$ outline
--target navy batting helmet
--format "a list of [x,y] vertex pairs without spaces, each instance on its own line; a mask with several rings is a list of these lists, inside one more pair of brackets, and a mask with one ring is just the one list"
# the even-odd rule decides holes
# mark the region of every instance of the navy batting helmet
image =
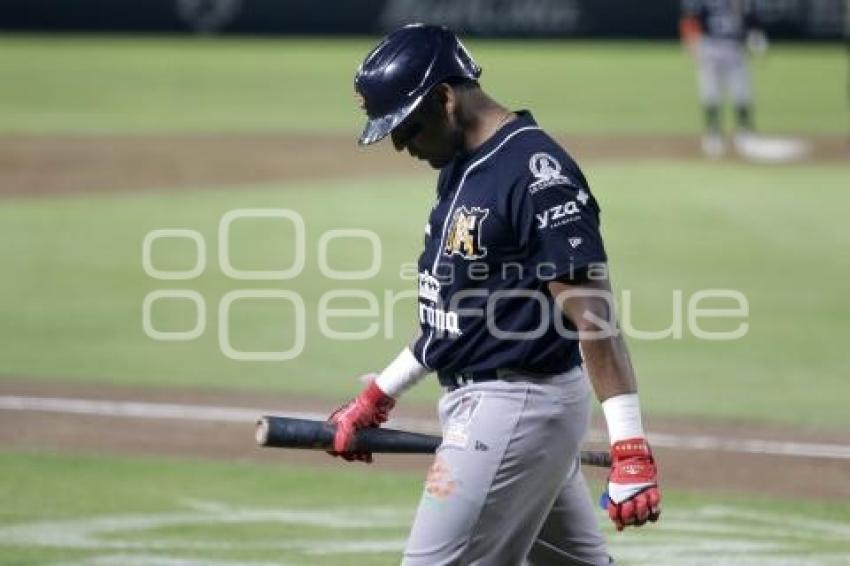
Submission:
[[355,75],[355,88],[361,97],[368,117],[368,121],[359,140],[360,145],[372,144],[384,138],[409,115],[413,112],[434,86],[451,78],[477,79],[482,72],[455,34],[443,26],[411,24],[394,31],[381,41],[367,56]]

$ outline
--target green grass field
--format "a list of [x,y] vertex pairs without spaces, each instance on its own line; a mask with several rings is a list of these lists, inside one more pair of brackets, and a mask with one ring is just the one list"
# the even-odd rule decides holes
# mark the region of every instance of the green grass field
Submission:
[[[422,219],[431,197],[430,178],[392,179],[208,191],[4,201],[0,213],[0,257],[14,276],[0,280],[3,301],[0,331],[0,373],[116,383],[203,386],[294,391],[323,395],[345,395],[360,386],[350,377],[382,365],[408,340],[413,328],[413,298],[387,301],[387,290],[397,295],[416,284],[400,278],[403,264],[417,257]],[[848,385],[845,378],[848,359],[841,330],[850,316],[850,307],[842,298],[850,261],[836,251],[850,244],[842,219],[850,198],[846,190],[847,168],[828,165],[783,167],[780,174],[764,167],[692,163],[591,164],[588,173],[603,206],[606,238],[618,286],[633,293],[630,326],[643,331],[668,328],[674,320],[673,290],[681,290],[684,304],[675,308],[682,320],[682,339],[631,340],[647,407],[653,413],[747,418],[825,426],[850,426],[844,400]],[[217,227],[223,213],[236,208],[283,208],[298,212],[306,221],[306,263],[302,274],[287,282],[234,281],[223,276],[218,265]],[[288,290],[304,299],[304,352],[289,362],[246,362],[229,360],[219,350],[218,307],[225,292],[248,288]],[[206,271],[193,281],[157,281],[143,273],[141,241],[150,229],[185,227],[200,231],[207,243]],[[207,326],[201,338],[187,342],[158,342],[144,335],[140,309],[146,293],[157,289],[197,290],[206,300]],[[233,304],[229,338],[235,348],[247,351],[286,350],[294,346],[297,324],[291,303],[282,300],[256,299]],[[366,281],[339,282],[320,273],[317,257],[320,235],[333,228],[373,229],[380,237],[382,260],[379,275]],[[712,342],[696,338],[684,312],[695,291],[708,288],[741,290],[749,302],[749,331],[741,340]],[[236,220],[230,239],[234,266],[243,269],[278,269],[293,263],[293,231],[288,220]],[[332,330],[353,332],[374,329],[375,338],[342,341],[330,338],[320,329],[319,302],[327,292],[343,289],[371,294],[375,310],[363,319],[328,320]],[[194,309],[186,299],[156,304],[152,311],[153,326],[160,330],[188,330],[195,325]],[[160,269],[188,269],[194,262],[194,247],[186,240],[169,239],[152,246],[153,264]],[[368,269],[370,250],[364,239],[331,243],[328,263],[336,269]],[[338,299],[331,307],[367,309],[364,299]],[[733,330],[741,320],[707,322],[709,330]],[[435,387],[413,391],[412,398],[434,397]],[[345,212],[330,204],[345,201]]]
[[[413,299],[387,300],[385,294],[415,289],[415,281],[400,278],[401,265],[416,260],[434,180],[431,176],[391,177],[374,177],[227,187],[2,199],[0,207],[0,375],[37,380],[293,392],[338,399],[359,389],[355,375],[381,367],[407,340],[414,327]],[[685,301],[704,288],[740,290],[748,299],[749,331],[740,341],[712,342],[696,339],[684,315],[682,339],[629,340],[647,414],[739,419],[834,430],[849,430],[846,332],[850,311],[844,288],[850,276],[847,163],[805,163],[771,168],[737,161],[583,161],[582,165],[603,208],[603,226],[618,290],[632,292],[631,326],[643,330],[663,330],[674,320],[672,296],[679,289]],[[0,564],[119,566],[395,564],[421,488],[421,476],[347,466],[324,469],[103,455],[0,452]],[[371,41],[156,39],[18,36],[0,38],[0,135],[178,132],[359,132],[361,119],[352,102],[350,76]],[[485,68],[484,84],[512,107],[531,107],[541,124],[556,132],[653,134],[698,132],[693,72],[687,59],[674,44],[501,43],[472,41],[469,46]],[[822,503],[667,490],[664,521],[658,528],[616,536],[605,524],[613,551],[622,564],[838,565],[850,554],[850,515],[845,501]],[[848,127],[842,47],[777,45],[767,59],[755,61],[758,123],[767,131],[840,134]],[[227,211],[248,208],[289,209],[305,219],[305,263],[302,274],[284,283],[229,280],[219,269],[218,225]],[[304,353],[287,362],[238,362],[226,358],[219,348],[219,304],[226,293],[239,289],[288,290],[305,301]],[[206,241],[205,272],[191,281],[157,281],[144,273],[141,242],[152,229],[196,229]],[[239,350],[281,350],[294,345],[295,311],[289,302],[256,299],[233,304],[228,339]],[[142,303],[147,294],[158,289],[195,290],[204,298],[205,330],[195,341],[155,342],[142,329]],[[367,228],[380,236],[382,261],[376,277],[342,284],[320,273],[319,240],[329,229]],[[294,261],[293,228],[280,220],[235,221],[230,240],[232,265],[239,269],[280,269]],[[331,321],[333,329],[353,331],[379,325],[373,339],[342,341],[324,337],[317,317],[321,296],[342,287],[375,295],[378,309],[367,318]],[[152,323],[160,331],[186,331],[196,323],[191,302],[172,299],[153,306]],[[190,269],[196,258],[189,240],[159,240],[151,250],[157,269]],[[366,269],[370,255],[364,241],[342,240],[329,246],[329,263],[336,269]],[[412,402],[429,403],[438,393],[433,381],[408,394]],[[719,320],[706,325],[712,330],[732,330],[739,321]],[[363,309],[363,299],[333,306]]]
[[[259,131],[298,131],[353,132],[359,127],[360,119],[353,102],[352,74],[373,42],[369,40],[249,40],[88,38],[0,37],[0,68],[5,70],[0,90],[0,131],[32,132]],[[689,58],[674,44],[629,43],[604,45],[574,42],[503,42],[469,41],[469,47],[484,69],[483,85],[512,107],[532,106],[541,122],[554,131],[589,132],[691,132],[699,127],[694,73]],[[766,131],[847,132],[845,58],[841,44],[818,46],[779,45],[754,63],[759,122]]]
[[[408,474],[387,474],[350,466],[317,470],[279,466],[188,462],[168,459],[58,456],[43,454],[0,454],[0,494],[5,502],[0,517],[0,564],[88,564],[121,566],[167,564],[251,565],[352,564],[371,566],[396,564],[421,490],[421,476]],[[670,511],[655,528],[616,534],[600,510],[600,519],[619,563],[628,565],[807,564],[839,565],[850,550],[850,512],[847,508],[779,500],[732,497],[714,497],[668,492],[665,503]],[[91,497],[93,493],[108,491],[109,498]]]

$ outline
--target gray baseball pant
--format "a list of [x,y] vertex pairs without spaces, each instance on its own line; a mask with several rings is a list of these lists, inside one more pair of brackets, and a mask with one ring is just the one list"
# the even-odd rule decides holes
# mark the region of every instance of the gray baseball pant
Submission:
[[703,37],[700,41],[697,52],[698,82],[700,99],[703,105],[712,106],[720,106],[723,102],[724,95],[727,91],[732,101],[735,106],[751,105],[752,96],[749,71],[747,65],[745,49],[741,42],[733,39],[719,39],[707,37]]
[[590,384],[582,368],[535,382],[532,377],[513,373],[497,381],[475,383],[443,395],[438,407],[444,438],[430,469],[404,555],[404,566],[473,565],[499,566],[536,565],[598,565],[611,563],[579,462],[580,448],[589,423]]

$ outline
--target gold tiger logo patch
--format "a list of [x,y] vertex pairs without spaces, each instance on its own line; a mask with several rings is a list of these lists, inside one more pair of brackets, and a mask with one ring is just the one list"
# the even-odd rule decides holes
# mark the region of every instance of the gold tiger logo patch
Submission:
[[453,213],[443,252],[449,256],[457,254],[468,260],[480,259],[486,256],[487,249],[481,245],[481,226],[489,214],[490,210],[476,207],[468,209],[462,205]]

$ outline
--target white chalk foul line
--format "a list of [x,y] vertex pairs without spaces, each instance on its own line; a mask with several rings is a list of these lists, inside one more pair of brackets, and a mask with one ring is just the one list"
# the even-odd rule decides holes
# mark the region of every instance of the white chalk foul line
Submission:
[[[152,419],[167,419],[212,422],[254,423],[260,415],[275,415],[288,417],[321,420],[326,419],[326,414],[310,412],[294,412],[271,409],[179,404],[20,396],[0,396],[0,410],[34,411],[73,414]],[[680,435],[664,433],[651,433],[648,438],[654,446],[671,448],[810,458],[841,460],[850,460],[850,445],[733,438],[704,435]],[[433,420],[419,419],[393,419],[388,424],[399,428],[433,433],[438,431],[437,424]],[[601,431],[590,431],[589,440],[595,442],[603,442],[608,439]]]
[[[335,563],[361,563],[360,554],[401,553],[412,510],[392,507],[282,508],[243,507],[215,501],[186,500],[183,508],[163,512],[89,516],[36,521],[0,525],[0,547],[71,549],[89,556],[50,564],[54,566],[286,566],[289,562],[255,562],[235,558],[234,552],[296,553],[299,564],[316,562],[307,557],[336,555]],[[634,538],[612,537],[610,541],[612,553],[626,563],[662,566],[845,566],[850,524],[835,520],[824,520],[728,505],[668,510],[661,525]],[[243,537],[258,525],[265,537]],[[187,534],[181,531],[187,526],[202,527]],[[197,559],[184,556],[187,552],[197,554]],[[295,537],[288,528],[299,529]],[[218,556],[226,552],[234,559]],[[273,535],[266,530],[274,525]],[[329,534],[329,528],[341,531]]]

